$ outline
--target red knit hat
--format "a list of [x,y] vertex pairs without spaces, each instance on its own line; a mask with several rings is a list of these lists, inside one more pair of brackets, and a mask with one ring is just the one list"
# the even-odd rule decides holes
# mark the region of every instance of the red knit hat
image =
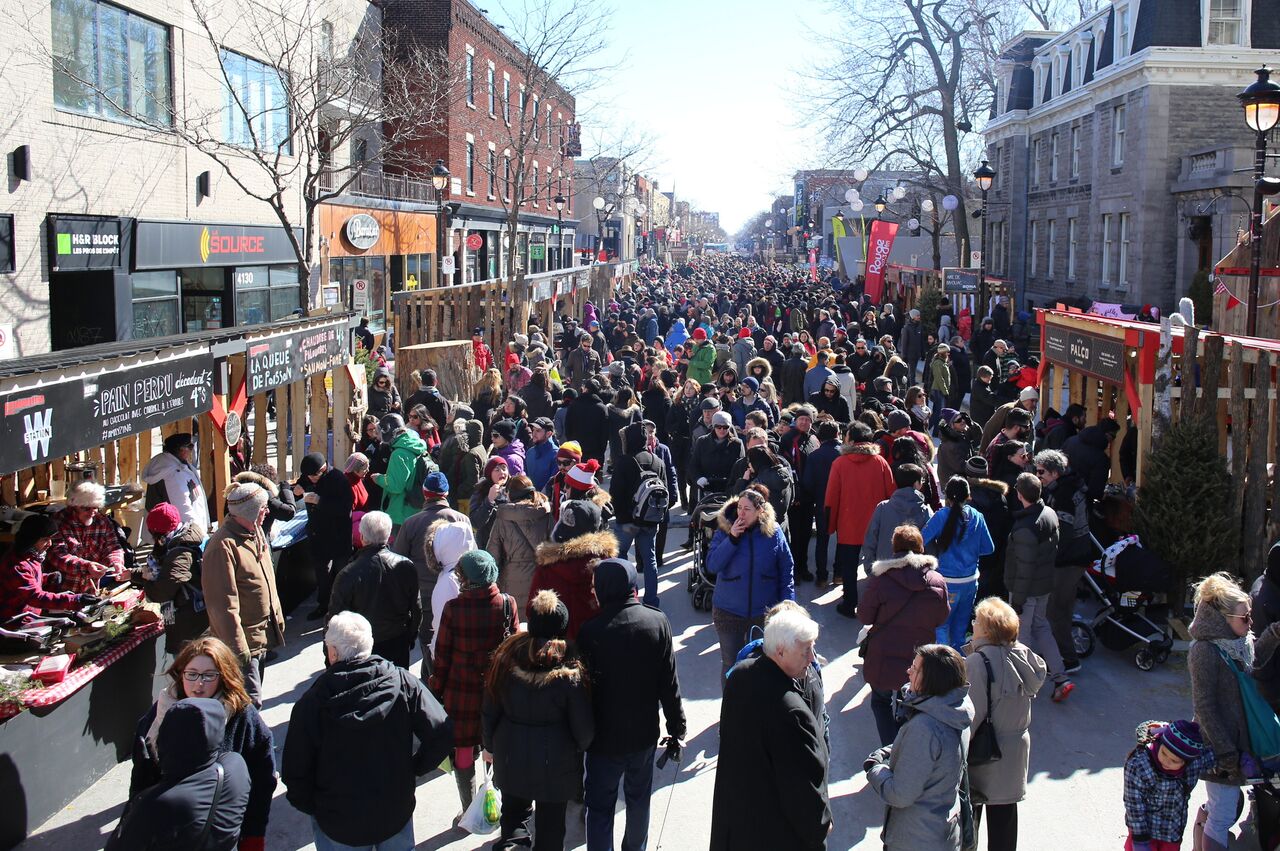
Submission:
[[580,491],[588,491],[596,485],[595,474],[600,468],[600,463],[593,458],[587,461],[576,465],[567,472],[566,479],[570,488]]
[[499,466],[506,468],[508,464],[505,458],[495,455],[490,457],[483,470],[482,478],[486,481],[490,481],[492,472]]
[[751,332],[748,328],[744,327],[739,331],[738,337],[741,339],[748,338],[752,336]]
[[701,327],[697,327],[693,330],[692,335],[693,339],[697,341],[703,341],[707,339],[707,335],[705,329]]
[[149,511],[145,521],[147,529],[152,535],[161,536],[171,533],[181,524],[181,517],[177,508],[170,503],[164,502],[158,504]]

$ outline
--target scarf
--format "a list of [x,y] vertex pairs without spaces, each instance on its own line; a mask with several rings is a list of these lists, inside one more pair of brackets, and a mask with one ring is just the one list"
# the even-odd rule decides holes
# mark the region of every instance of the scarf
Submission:
[[145,736],[151,747],[152,751],[156,751],[156,743],[161,724],[168,709],[183,698],[176,694],[177,687],[172,683],[161,690],[157,697],[156,706],[156,717]]
[[1251,632],[1233,639],[1219,638],[1210,640],[1231,658],[1241,665],[1246,673],[1252,670],[1254,659],[1254,637]]

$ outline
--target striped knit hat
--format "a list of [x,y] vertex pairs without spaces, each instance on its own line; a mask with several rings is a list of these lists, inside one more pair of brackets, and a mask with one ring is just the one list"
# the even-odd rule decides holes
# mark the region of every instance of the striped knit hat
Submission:
[[594,458],[576,465],[568,470],[566,478],[568,484],[572,489],[586,492],[596,486],[595,475],[601,465]]

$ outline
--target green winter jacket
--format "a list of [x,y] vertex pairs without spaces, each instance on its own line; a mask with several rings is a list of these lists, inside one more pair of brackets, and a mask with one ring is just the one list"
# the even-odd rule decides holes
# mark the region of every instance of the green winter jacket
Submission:
[[[412,432],[406,431],[397,436],[392,443],[393,450],[389,460],[386,474],[374,474],[374,482],[383,489],[383,509],[398,527],[418,510],[406,502],[406,492],[413,486],[414,470],[417,458],[427,452],[427,444]],[[428,456],[429,471],[437,468]]]
[[695,350],[690,360],[687,372],[687,376],[700,384],[711,382],[713,368],[716,358],[716,348],[711,342],[707,341],[695,346]]
[[939,357],[935,356],[930,364],[931,374],[931,387],[932,391],[940,393],[945,397],[951,394],[951,368],[948,362]]

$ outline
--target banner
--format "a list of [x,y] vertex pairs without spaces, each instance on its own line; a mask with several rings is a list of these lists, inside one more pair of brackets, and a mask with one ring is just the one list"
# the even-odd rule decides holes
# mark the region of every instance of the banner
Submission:
[[884,294],[885,274],[893,244],[899,225],[894,222],[877,220],[872,223],[869,239],[864,290],[866,298],[877,304],[881,303]]
[[847,236],[844,219],[840,217],[833,217],[831,220],[833,236],[833,241],[836,255],[837,267],[843,269],[843,264],[841,256],[840,240]]

